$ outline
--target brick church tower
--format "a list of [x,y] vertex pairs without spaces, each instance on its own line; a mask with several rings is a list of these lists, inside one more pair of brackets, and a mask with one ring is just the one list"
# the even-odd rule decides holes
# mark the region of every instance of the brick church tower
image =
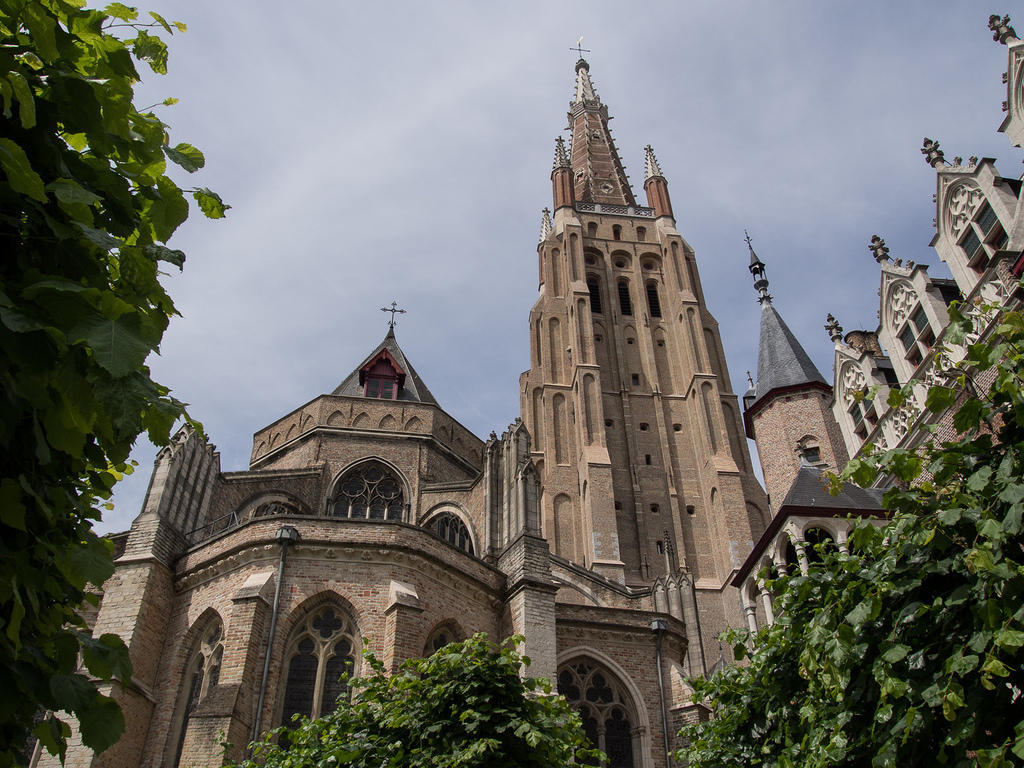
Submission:
[[768,506],[764,492],[754,478],[716,322],[704,302],[694,252],[677,230],[666,182],[651,146],[646,147],[644,184],[649,207],[638,206],[608,126],[609,112],[595,91],[586,60],[576,62],[576,90],[569,110],[570,150],[558,138],[552,174],[554,217],[545,210],[538,250],[540,294],[530,314],[531,368],[521,378],[522,415],[533,439],[532,454],[542,482],[542,528],[554,554],[629,586],[666,585],[695,633],[690,639],[692,672],[705,666],[702,651],[737,613],[737,600],[724,587],[768,522]]

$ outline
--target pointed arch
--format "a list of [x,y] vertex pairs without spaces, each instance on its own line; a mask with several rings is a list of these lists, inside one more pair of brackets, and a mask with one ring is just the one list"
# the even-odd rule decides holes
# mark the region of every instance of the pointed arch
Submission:
[[329,426],[343,426],[345,419],[344,414],[339,410],[335,410],[327,417],[326,424]]
[[386,414],[380,421],[377,429],[393,431],[398,428],[398,422],[392,414]]
[[366,412],[360,412],[355,418],[352,423],[352,428],[370,428],[370,418]]
[[469,517],[461,506],[452,502],[443,502],[430,510],[421,525],[443,540],[468,554],[473,555],[478,551],[476,542],[477,538]]
[[343,674],[355,672],[358,666],[361,637],[351,604],[334,592],[322,592],[306,600],[288,615],[286,637],[282,656],[281,675],[275,721],[279,725],[288,725],[294,715],[299,714],[315,718],[333,710],[339,698],[347,694],[347,687],[340,679]]
[[551,376],[551,380],[559,383],[562,379],[561,364],[563,343],[560,322],[558,318],[552,317],[549,321],[549,349]]
[[650,765],[650,723],[642,695],[630,676],[610,657],[592,648],[578,647],[559,653],[557,663],[557,689],[581,715],[588,737],[609,756],[608,768],[637,768]]
[[224,633],[223,619],[217,611],[211,607],[203,611],[186,633],[179,650],[179,658],[183,674],[171,721],[172,725],[165,743],[165,754],[168,764],[174,768],[179,766],[191,717],[198,706],[218,684],[224,649],[223,641]]
[[404,426],[404,430],[408,432],[413,432],[422,429],[422,421],[417,417],[414,416],[407,420]]
[[405,519],[411,494],[411,488],[406,478],[396,466],[379,457],[368,457],[352,463],[341,471],[331,485],[331,492],[328,497],[327,512],[329,516],[358,519],[393,520],[400,521]]
[[424,644],[423,656],[428,657],[450,643],[462,641],[467,637],[467,633],[455,618],[448,618],[436,623],[428,632]]
[[544,447],[544,423],[543,390],[541,387],[535,387],[532,392],[532,430],[534,441],[534,449],[538,451],[543,451]]
[[554,446],[555,460],[556,464],[568,464],[567,427],[567,418],[565,396],[560,392],[553,397]]

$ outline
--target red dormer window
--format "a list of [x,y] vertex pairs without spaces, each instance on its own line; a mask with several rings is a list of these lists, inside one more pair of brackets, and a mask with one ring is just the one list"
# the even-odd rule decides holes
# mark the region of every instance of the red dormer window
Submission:
[[405,378],[405,374],[394,359],[386,350],[382,350],[376,357],[365,365],[360,371],[360,379],[364,387],[364,396],[370,398],[394,400],[398,398],[398,392]]

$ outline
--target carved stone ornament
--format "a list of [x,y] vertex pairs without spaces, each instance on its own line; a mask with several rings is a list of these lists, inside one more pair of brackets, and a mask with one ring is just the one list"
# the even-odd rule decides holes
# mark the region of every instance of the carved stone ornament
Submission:
[[843,331],[841,326],[833,315],[829,313],[826,319],[826,323],[824,327],[831,340],[837,343],[842,339]]
[[1016,33],[1011,25],[1011,21],[1009,15],[1004,15],[1001,19],[996,13],[990,16],[988,25],[990,30],[993,31],[993,40],[1005,45],[1010,38],[1017,39]]
[[873,254],[876,261],[880,264],[889,261],[889,249],[886,245],[885,240],[875,233],[872,237],[868,248]]
[[904,281],[895,282],[888,295],[888,317],[890,329],[897,334],[908,316],[910,311],[918,303],[918,296],[910,284]]
[[930,139],[926,137],[923,141],[923,145],[920,151],[925,157],[927,163],[934,168],[944,163],[944,154],[940,147],[939,142]]
[[847,407],[853,404],[857,394],[863,392],[866,386],[866,377],[863,371],[853,362],[848,362],[842,367],[840,379],[842,397]]
[[947,195],[945,209],[946,228],[952,239],[957,240],[972,218],[985,200],[985,196],[981,189],[972,183],[962,183],[954,187]]

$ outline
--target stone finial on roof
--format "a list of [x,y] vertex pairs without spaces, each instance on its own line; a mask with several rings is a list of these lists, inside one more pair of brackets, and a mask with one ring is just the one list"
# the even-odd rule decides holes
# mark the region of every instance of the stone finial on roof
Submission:
[[570,160],[566,149],[564,140],[561,136],[556,139],[556,145],[553,165],[553,169],[564,168],[571,168]]
[[968,167],[973,168],[977,166],[978,162],[978,156],[971,156],[968,160]]
[[574,102],[595,101],[599,101],[599,97],[590,78],[589,71],[589,64],[585,59],[580,58],[575,65],[575,69],[577,76]]
[[878,234],[872,236],[868,249],[873,253],[875,260],[880,264],[889,262],[889,250],[884,241]]
[[656,176],[662,177],[663,175],[658,162],[651,145],[645,145],[645,181]]
[[839,323],[833,315],[829,313],[826,319],[827,321],[824,327],[830,338],[833,342],[838,344],[842,340],[843,330]]
[[539,242],[542,242],[552,235],[553,228],[552,221],[550,217],[550,210],[545,207],[542,213],[542,219],[540,231]]
[[1010,23],[1010,18],[1007,14],[1001,18],[996,14],[992,14],[989,19],[988,26],[993,33],[993,40],[1002,44],[1006,45],[1009,39],[1018,39],[1016,33]]
[[771,303],[772,298],[767,289],[769,284],[765,274],[765,266],[753,250],[751,238],[745,229],[745,242],[747,243],[750,256],[750,263],[748,268],[754,279],[754,287],[758,292],[759,296],[758,300],[762,305],[766,303]]
[[939,146],[939,142],[930,139],[926,137],[923,141],[923,145],[920,151],[925,157],[927,162],[931,167],[936,168],[945,162],[943,152]]
[[755,385],[751,373],[748,369],[746,372],[746,375],[749,389],[754,391]]

